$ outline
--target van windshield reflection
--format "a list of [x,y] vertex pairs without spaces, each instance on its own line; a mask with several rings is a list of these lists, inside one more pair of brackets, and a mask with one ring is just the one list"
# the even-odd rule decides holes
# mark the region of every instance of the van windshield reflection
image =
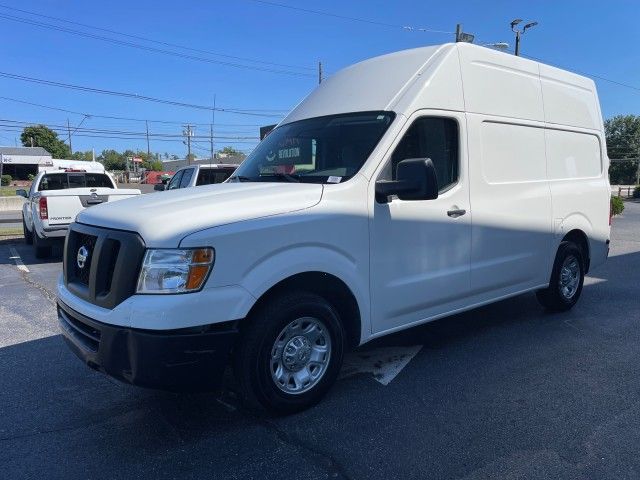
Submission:
[[394,112],[359,112],[354,113],[326,116],[307,119],[279,126],[266,137],[241,165],[229,181],[238,182],[339,183],[349,179],[359,171],[395,117]]

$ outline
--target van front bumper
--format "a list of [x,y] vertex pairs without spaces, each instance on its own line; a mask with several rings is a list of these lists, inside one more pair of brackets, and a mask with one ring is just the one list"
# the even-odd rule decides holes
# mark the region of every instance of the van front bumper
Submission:
[[57,306],[59,323],[64,337],[72,351],[88,366],[126,383],[151,388],[173,391],[212,391],[219,387],[233,347],[238,335],[238,322],[234,321],[172,330],[145,330],[106,324],[89,318],[77,312],[59,300]]

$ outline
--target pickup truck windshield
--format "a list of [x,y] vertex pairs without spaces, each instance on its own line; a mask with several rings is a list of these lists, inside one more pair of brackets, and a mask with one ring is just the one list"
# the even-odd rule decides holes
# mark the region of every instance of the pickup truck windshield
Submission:
[[97,188],[101,187],[108,188],[113,188],[113,184],[110,178],[106,174],[77,172],[71,173],[64,172],[62,173],[49,173],[44,175],[41,179],[38,187],[38,191],[42,191],[59,190],[73,188]]
[[357,173],[369,156],[394,118],[394,112],[360,112],[307,119],[283,125],[275,129],[260,143],[235,172],[229,181],[338,183],[347,180]]

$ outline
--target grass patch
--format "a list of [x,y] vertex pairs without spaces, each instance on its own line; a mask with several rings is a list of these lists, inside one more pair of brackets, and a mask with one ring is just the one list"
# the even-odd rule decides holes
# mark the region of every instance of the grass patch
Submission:
[[0,227],[0,236],[13,236],[22,235],[23,233],[22,228],[20,227],[8,227],[4,228]]
[[16,189],[23,188],[21,187],[0,187],[0,196],[15,196],[16,194]]

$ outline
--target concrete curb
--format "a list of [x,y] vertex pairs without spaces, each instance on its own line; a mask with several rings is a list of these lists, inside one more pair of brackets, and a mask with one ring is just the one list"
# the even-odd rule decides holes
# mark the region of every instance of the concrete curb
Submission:
[[15,211],[13,210],[21,211],[23,204],[26,200],[25,198],[18,196],[0,196],[0,211]]

